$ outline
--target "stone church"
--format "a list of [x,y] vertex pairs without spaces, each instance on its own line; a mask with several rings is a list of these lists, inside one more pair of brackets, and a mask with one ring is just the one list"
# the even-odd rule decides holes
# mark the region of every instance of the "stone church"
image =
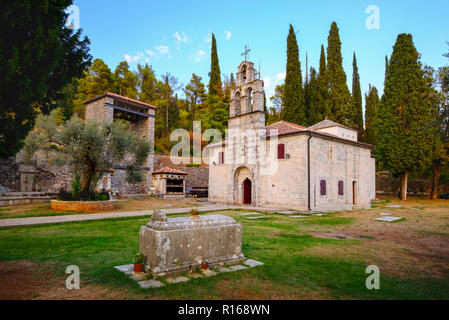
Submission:
[[209,201],[233,204],[239,204],[310,211],[325,211],[348,210],[355,208],[367,209],[371,207],[371,200],[375,198],[375,159],[372,153],[374,147],[357,141],[357,131],[329,120],[322,121],[310,127],[306,127],[283,121],[266,126],[264,108],[264,83],[259,78],[252,62],[244,61],[239,65],[236,80],[236,86],[231,92],[229,127],[224,141],[210,144],[206,149],[209,155]]

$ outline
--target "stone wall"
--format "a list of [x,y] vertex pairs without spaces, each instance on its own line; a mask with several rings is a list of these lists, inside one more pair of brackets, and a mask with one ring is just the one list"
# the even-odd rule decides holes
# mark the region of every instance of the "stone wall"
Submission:
[[[400,183],[400,179],[389,176],[381,176],[377,175],[376,178],[376,193],[379,195],[385,194],[389,195],[393,194],[395,195],[399,193]],[[415,195],[430,194],[431,190],[431,182],[427,180],[423,179],[416,179],[414,180],[409,180],[408,182],[407,191],[409,195]],[[449,185],[439,185],[439,193],[449,192]]]

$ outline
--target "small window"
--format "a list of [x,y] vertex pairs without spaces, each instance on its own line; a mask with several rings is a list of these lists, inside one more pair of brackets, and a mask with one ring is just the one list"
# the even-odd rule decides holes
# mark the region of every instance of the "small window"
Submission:
[[224,164],[224,152],[219,152],[219,161],[218,159],[219,164]]
[[278,159],[285,159],[285,145],[283,144],[278,144]]
[[321,196],[325,196],[326,194],[326,180],[321,180],[320,183],[320,194]]
[[338,181],[338,195],[344,195],[344,185],[343,181]]

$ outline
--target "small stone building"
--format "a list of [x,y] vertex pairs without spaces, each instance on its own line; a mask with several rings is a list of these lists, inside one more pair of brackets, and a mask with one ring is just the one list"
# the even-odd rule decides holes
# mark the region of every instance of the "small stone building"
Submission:
[[157,170],[152,173],[153,179],[153,185],[156,189],[156,195],[160,195],[165,199],[177,199],[185,197],[187,172],[167,167]]
[[98,188],[102,188],[115,190],[122,194],[147,194],[152,184],[152,176],[154,157],[154,139],[155,117],[156,107],[140,101],[109,92],[83,102],[86,106],[85,113],[85,120],[93,119],[102,122],[110,123],[115,119],[122,119],[130,122],[131,129],[150,142],[150,150],[145,166],[140,169],[144,171],[144,181],[136,184],[131,184],[125,181],[126,173],[126,168],[119,163],[114,166],[109,174],[100,180]]
[[284,121],[265,126],[263,81],[257,78],[253,63],[244,60],[238,68],[236,88],[231,91],[229,126],[227,140],[209,145],[206,150],[209,154],[209,201],[233,204],[242,204],[309,211],[349,210],[355,208],[370,208],[371,200],[375,198],[375,159],[372,154],[373,146],[357,141],[357,131],[326,119],[308,128]]

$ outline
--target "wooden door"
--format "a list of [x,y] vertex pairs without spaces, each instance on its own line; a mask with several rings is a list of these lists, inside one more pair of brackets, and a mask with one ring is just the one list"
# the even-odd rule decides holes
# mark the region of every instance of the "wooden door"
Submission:
[[357,204],[357,182],[355,181],[353,181],[353,206],[356,206]]
[[246,204],[251,204],[251,182],[248,178],[244,180],[243,185],[243,203]]

